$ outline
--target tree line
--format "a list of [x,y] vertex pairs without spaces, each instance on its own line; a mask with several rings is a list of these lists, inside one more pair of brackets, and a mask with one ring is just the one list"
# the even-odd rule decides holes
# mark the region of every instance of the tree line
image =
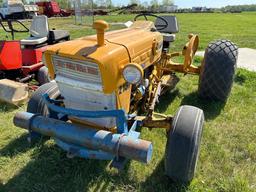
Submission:
[[[139,6],[136,8],[140,9],[153,8],[159,8],[159,6],[164,6],[173,5],[175,1],[171,0],[152,0],[149,2],[145,0],[130,0],[129,3],[130,4],[136,4]],[[84,8],[91,8],[92,6],[92,1],[93,3],[93,7],[96,9],[109,9],[114,8],[121,7],[121,5],[114,5],[112,2],[112,0],[92,0],[94,1],[88,0],[81,0],[81,6]],[[73,6],[72,5],[73,0],[56,0],[61,7],[65,9],[65,8],[69,8]]]
[[[128,4],[138,4],[137,9],[139,10],[143,10],[147,9],[152,10],[156,10],[161,6],[165,6],[174,5],[174,1],[172,0],[149,0],[151,1],[143,0],[130,0]],[[121,5],[114,5],[111,0],[80,0],[81,2],[82,8],[85,8],[90,9],[92,6],[92,1],[93,3],[93,7],[96,9],[111,9],[121,7]],[[215,11],[230,12],[237,12],[252,11],[256,11],[256,4],[252,4],[250,5],[242,5],[228,6],[218,9],[214,9]],[[77,0],[56,0],[59,4],[61,8],[68,9],[73,7],[73,2]],[[37,1],[45,1],[43,0],[21,0],[25,3],[27,3]],[[4,0],[0,0],[1,3]]]
[[256,11],[256,4],[252,4],[250,5],[243,5],[231,6],[227,6],[220,9],[224,12],[241,12],[252,11]]

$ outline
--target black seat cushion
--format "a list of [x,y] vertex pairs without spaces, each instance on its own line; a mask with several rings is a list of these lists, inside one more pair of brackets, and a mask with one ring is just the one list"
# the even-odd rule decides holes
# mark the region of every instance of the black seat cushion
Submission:
[[62,30],[50,30],[49,32],[49,36],[48,43],[50,44],[57,43],[61,41],[66,41],[70,39],[70,35],[68,31]]
[[[180,32],[179,31],[179,27],[178,22],[176,16],[168,15],[161,15],[160,17],[167,21],[168,25],[166,28],[159,30],[158,31],[162,33],[169,33],[171,34]],[[155,24],[156,25],[165,25],[165,23],[159,18],[157,18]]]

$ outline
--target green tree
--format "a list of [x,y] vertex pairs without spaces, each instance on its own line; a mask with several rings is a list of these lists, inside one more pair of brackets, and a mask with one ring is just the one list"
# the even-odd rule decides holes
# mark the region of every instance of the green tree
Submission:
[[223,7],[221,10],[225,12],[235,12],[250,11],[256,11],[256,4],[253,4],[249,5],[245,5],[229,6]]
[[145,0],[142,4],[143,8],[145,8],[145,9],[149,7],[149,3],[146,1]]
[[140,5],[140,0],[130,0],[130,4],[135,4]]
[[67,9],[71,7],[71,1],[67,0],[56,0],[61,8],[66,9]]
[[167,6],[173,5],[174,4],[173,0],[162,0],[162,5]]
[[106,0],[106,5],[108,9],[109,7],[109,9],[113,8],[112,1],[113,0]]
[[159,8],[159,4],[158,0],[151,0],[151,2],[150,2],[152,10],[155,10]]
[[95,2],[97,5],[97,7],[101,8],[105,6],[105,1],[103,0],[95,0]]

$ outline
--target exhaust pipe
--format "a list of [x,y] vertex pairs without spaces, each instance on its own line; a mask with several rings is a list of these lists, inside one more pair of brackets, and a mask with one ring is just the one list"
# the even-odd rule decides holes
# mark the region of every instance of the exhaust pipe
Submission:
[[73,124],[54,119],[41,116],[26,112],[18,112],[14,118],[14,124],[18,127],[33,131],[41,134],[46,136],[50,136],[71,144],[85,147],[94,150],[100,150],[111,154],[117,156],[121,156],[126,158],[131,159],[145,163],[149,163],[151,159],[153,147],[151,142],[139,139],[135,139],[125,135],[118,134],[114,134],[108,131],[102,130],[97,130],[83,127]]
[[98,20],[93,23],[93,28],[96,29],[97,35],[97,44],[100,46],[104,46],[105,42],[105,30],[109,29],[109,25],[106,21],[100,20]]

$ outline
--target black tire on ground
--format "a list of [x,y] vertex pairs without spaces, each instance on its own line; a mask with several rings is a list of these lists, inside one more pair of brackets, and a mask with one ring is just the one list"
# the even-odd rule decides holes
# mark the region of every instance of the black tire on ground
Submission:
[[27,112],[38,114],[45,116],[49,115],[49,111],[42,98],[42,94],[43,95],[47,93],[51,99],[57,99],[60,95],[59,89],[58,88],[56,82],[49,82],[51,83],[47,83],[38,88],[33,94],[28,103],[27,110]]
[[41,85],[51,82],[50,81],[50,79],[48,73],[48,68],[45,66],[41,67],[38,71],[37,76],[36,78],[40,86]]
[[165,172],[167,176],[171,179],[176,182],[183,183],[185,184],[190,183],[194,176],[195,171],[199,154],[200,145],[203,126],[204,120],[204,114],[202,110],[198,108],[191,106],[181,106],[174,117],[172,125],[172,130],[168,133],[168,137],[166,146],[165,157]]
[[209,44],[209,45],[205,52],[205,56],[204,60],[202,64],[201,72],[199,82],[199,97],[204,99],[208,99],[218,101],[226,101],[231,91],[234,79],[235,72],[238,55],[238,48],[235,44],[228,40],[220,40],[215,42]]
[[0,20],[4,20],[4,16],[0,13]]

